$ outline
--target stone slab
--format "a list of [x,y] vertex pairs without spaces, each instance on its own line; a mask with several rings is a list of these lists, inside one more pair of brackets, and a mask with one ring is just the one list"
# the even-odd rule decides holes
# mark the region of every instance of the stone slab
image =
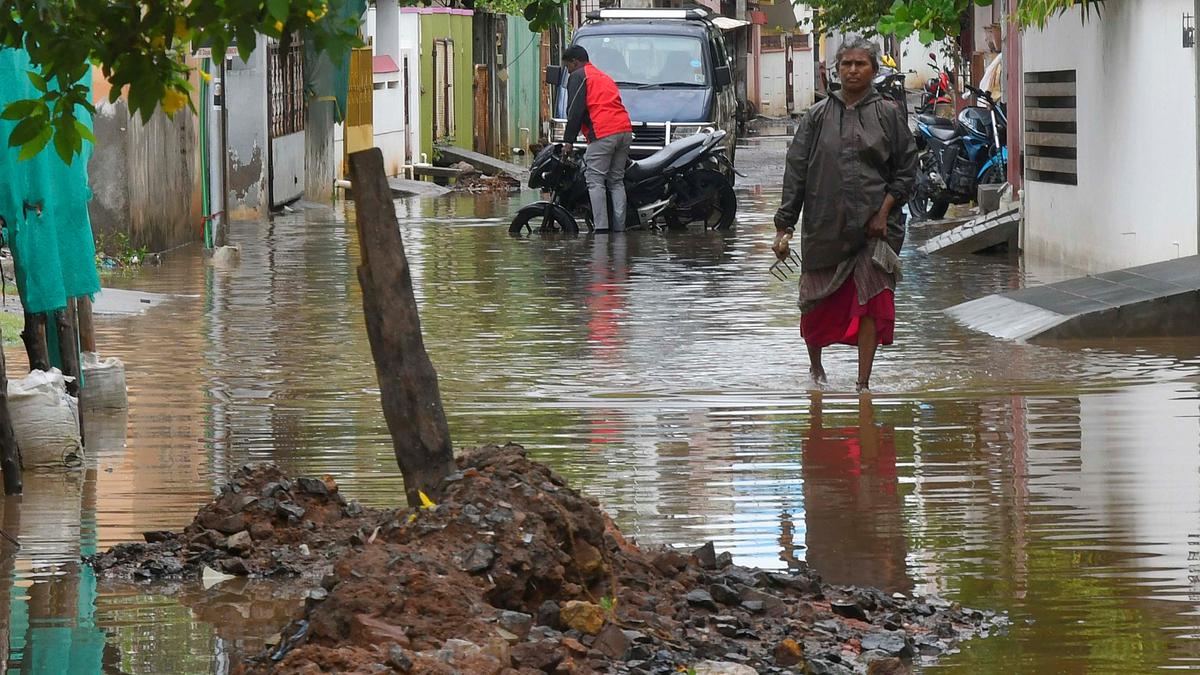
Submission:
[[[124,316],[133,316],[142,314],[151,309],[160,305],[175,296],[118,289],[102,289],[95,297],[93,301],[93,315]],[[19,298],[14,288],[10,286],[12,292],[4,297],[4,311],[19,313],[24,312]]]
[[528,174],[527,170],[520,166],[479,153],[461,148],[450,146],[436,148],[441,160],[451,163],[462,162],[469,164],[485,175],[493,176],[502,174],[521,180]]
[[444,195],[450,192],[450,188],[426,181],[411,180],[400,178],[388,178],[388,185],[395,197],[428,196],[432,197]]

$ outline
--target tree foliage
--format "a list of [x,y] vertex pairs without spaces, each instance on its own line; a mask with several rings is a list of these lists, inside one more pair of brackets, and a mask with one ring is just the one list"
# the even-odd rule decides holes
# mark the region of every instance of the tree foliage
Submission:
[[[985,7],[993,5],[995,0],[806,0],[806,4],[820,10],[816,22],[818,30],[836,29],[845,32],[892,35],[902,39],[916,34],[923,43],[928,44],[960,34],[964,12],[976,6]],[[1084,20],[1099,10],[1104,0],[1020,0],[1015,18],[1022,28],[1033,27],[1043,28],[1050,19],[1078,7],[1082,7]]]
[[[0,0],[0,48],[26,48],[36,72],[27,75],[41,96],[9,103],[0,116],[17,123],[8,140],[9,147],[21,147],[20,158],[32,157],[49,145],[67,162],[80,152],[84,141],[94,141],[86,126],[78,121],[80,108],[94,113],[87,87],[79,83],[94,63],[113,86],[110,102],[126,94],[130,111],[146,122],[159,107],[170,116],[191,105],[191,70],[183,58],[194,45],[210,46],[213,54],[222,54],[234,43],[243,59],[254,50],[257,33],[286,42],[300,30],[322,51],[337,51],[359,43],[357,19],[334,11],[342,0]],[[559,20],[561,0],[514,0],[535,32]],[[422,0],[402,0],[402,4],[420,4]]]

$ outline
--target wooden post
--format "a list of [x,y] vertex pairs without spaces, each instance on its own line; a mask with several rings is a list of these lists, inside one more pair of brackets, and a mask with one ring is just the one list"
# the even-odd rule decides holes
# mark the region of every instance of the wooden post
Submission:
[[26,312],[24,316],[25,326],[21,334],[27,353],[30,370],[50,371],[50,366],[46,333],[46,315],[42,313],[32,313]]
[[77,298],[76,303],[81,352],[97,352],[95,337],[91,299],[86,296]]
[[453,448],[440,396],[436,372],[424,348],[418,311],[408,265],[380,150],[373,148],[351,154],[349,158],[351,178],[355,193],[355,207],[361,258],[358,275],[362,289],[365,321],[381,392],[382,406],[398,464],[403,476],[408,504],[420,505],[419,490],[435,500],[440,496],[441,480],[454,470]]
[[80,386],[80,367],[77,335],[75,331],[74,309],[75,305],[74,299],[68,299],[68,305],[66,309],[54,311],[58,336],[60,359],[63,375],[75,379],[67,382],[67,391],[70,395],[78,397]]
[[[7,374],[3,348],[0,346],[0,471],[2,469],[5,495],[18,495],[22,493],[23,488],[21,460],[7,403]],[[10,501],[6,507],[6,516],[8,508],[18,508]],[[0,345],[2,344],[2,336],[0,336]]]

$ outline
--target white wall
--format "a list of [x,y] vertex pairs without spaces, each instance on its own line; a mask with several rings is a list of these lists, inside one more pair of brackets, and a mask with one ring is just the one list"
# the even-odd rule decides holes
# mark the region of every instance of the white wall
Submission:
[[1149,263],[1197,253],[1197,181],[1195,69],[1192,50],[1181,47],[1181,16],[1194,8],[1191,0],[1127,0],[1105,5],[1102,19],[1081,23],[1078,9],[1052,21],[1045,31],[1028,30],[1023,36],[1023,71],[1075,69],[1077,73],[1078,147],[1078,185],[1072,186],[1026,181],[1024,192],[1025,225],[1024,240],[1026,256],[1095,272]]
[[[409,138],[404,120],[403,71],[375,73],[373,77],[373,132],[374,144],[382,151],[386,173],[397,176],[407,162],[407,145]],[[367,35],[372,38],[373,56],[389,56],[402,69],[404,55],[409,54],[402,46],[404,39],[401,35],[402,20],[397,0],[379,0],[368,11],[364,27]],[[415,60],[410,53],[410,76]]]
[[[413,13],[401,13],[399,17],[398,29],[400,57],[396,61],[403,68],[405,55],[409,60],[409,122],[407,128],[406,146],[408,150],[410,163],[420,162],[421,158],[416,153],[420,145],[421,113],[420,98],[421,94],[420,65],[421,54],[420,35],[420,15]],[[430,157],[425,161],[431,161]]]

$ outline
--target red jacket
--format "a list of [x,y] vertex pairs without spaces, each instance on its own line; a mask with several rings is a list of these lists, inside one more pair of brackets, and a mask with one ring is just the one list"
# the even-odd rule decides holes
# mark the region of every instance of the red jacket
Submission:
[[589,62],[570,75],[567,85],[568,97],[567,122],[563,142],[573,143],[581,130],[589,142],[612,135],[632,131],[631,121],[621,99],[619,89],[613,79]]

